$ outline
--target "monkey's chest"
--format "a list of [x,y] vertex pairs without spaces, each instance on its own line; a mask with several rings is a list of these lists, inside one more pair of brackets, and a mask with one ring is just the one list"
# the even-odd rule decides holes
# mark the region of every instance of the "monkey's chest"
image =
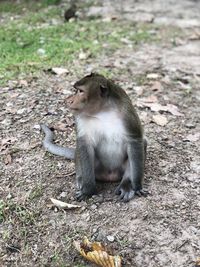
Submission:
[[109,169],[113,170],[121,166],[124,160],[126,152],[126,144],[121,136],[121,139],[119,136],[113,135],[111,138],[107,139],[105,135],[102,136],[102,140],[96,147],[96,153],[97,157],[103,165],[104,166]]
[[78,120],[77,123],[78,136],[85,136],[92,145],[96,153],[97,158],[102,162],[104,166],[113,169],[118,167],[123,161],[125,157],[126,151],[126,133],[125,128],[121,119],[115,112],[102,112],[93,117],[88,119],[84,118]]

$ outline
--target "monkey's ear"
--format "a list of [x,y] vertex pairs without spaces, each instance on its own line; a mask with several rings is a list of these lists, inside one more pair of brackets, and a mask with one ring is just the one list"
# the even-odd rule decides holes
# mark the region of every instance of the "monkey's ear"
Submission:
[[103,85],[100,85],[100,93],[102,97],[107,97],[108,95],[108,88]]

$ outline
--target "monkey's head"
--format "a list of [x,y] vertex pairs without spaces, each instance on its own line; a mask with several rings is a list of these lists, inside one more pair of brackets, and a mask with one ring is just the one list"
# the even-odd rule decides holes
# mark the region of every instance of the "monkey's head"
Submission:
[[109,89],[108,86],[108,80],[104,77],[101,75],[94,73],[91,74],[86,76],[78,81],[74,84],[74,89],[75,87],[76,91],[75,95],[69,97],[67,101],[70,109],[71,109],[74,114],[86,113],[87,114],[94,114],[101,110],[106,101],[104,100],[107,98]]

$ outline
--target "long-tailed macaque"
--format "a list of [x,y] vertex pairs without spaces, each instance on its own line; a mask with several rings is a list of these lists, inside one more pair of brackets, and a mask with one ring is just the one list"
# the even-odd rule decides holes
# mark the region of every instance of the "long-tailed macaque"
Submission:
[[42,129],[46,135],[43,144],[46,149],[54,154],[64,156],[68,159],[73,159],[75,156],[75,165],[78,190],[76,196],[79,201],[91,196],[96,193],[96,180],[114,182],[120,181],[116,191],[122,200],[126,202],[133,198],[136,194],[141,196],[146,194],[142,187],[146,149],[147,143],[143,136],[143,132],[140,120],[132,104],[130,99],[123,89],[101,75],[93,73],[78,81],[73,85],[76,90],[76,94],[68,98],[68,104],[75,117],[76,127],[76,149],[60,147],[52,143],[53,137],[51,130],[46,126],[42,124]]

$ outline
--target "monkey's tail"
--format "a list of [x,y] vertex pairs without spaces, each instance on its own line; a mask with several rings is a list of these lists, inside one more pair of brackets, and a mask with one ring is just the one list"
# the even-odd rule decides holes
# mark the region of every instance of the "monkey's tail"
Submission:
[[62,147],[57,145],[53,143],[53,139],[54,135],[52,131],[44,124],[40,124],[41,128],[45,135],[45,137],[43,141],[43,147],[49,152],[55,155],[61,156],[66,158],[72,160],[75,158],[75,150],[74,148]]

